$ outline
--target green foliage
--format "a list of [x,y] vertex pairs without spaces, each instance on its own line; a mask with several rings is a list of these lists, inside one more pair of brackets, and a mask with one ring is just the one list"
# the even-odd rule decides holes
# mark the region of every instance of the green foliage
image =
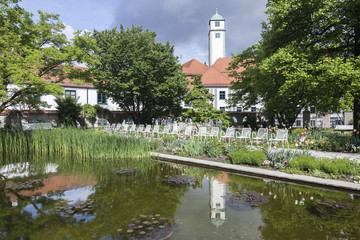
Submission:
[[358,138],[351,135],[347,135],[338,133],[329,133],[325,135],[324,136],[324,137],[316,141],[315,142],[315,149],[319,149],[324,151],[343,152],[356,152],[360,150],[360,143],[358,142]]
[[94,31],[93,36],[100,50],[95,53],[98,63],[94,64],[89,64],[97,80],[94,85],[102,92],[113,99],[120,107],[124,111],[137,123],[151,123],[152,118],[166,117],[172,114],[175,116],[180,114],[181,108],[180,104],[186,91],[187,82],[182,72],[181,66],[173,53],[175,49],[168,42],[164,44],[155,41],[156,33],[147,30],[145,31],[140,27],[133,27],[130,29],[125,29],[122,25],[119,32],[116,28],[109,30],[105,30],[100,32]]
[[[276,118],[281,125],[288,127],[292,126],[301,108],[308,106],[315,106],[319,112],[337,111],[341,109],[352,109],[354,113],[354,129],[360,129],[360,48],[358,39],[360,39],[360,21],[358,13],[360,9],[360,1],[347,1],[319,0],[311,1],[289,0],[281,0],[277,1],[269,1],[267,7],[268,21],[263,24],[262,40],[235,57],[231,64],[232,74],[236,79],[232,84],[232,89],[236,91],[231,98],[232,103],[242,102],[247,107],[260,101],[264,103],[264,114],[269,120]],[[245,71],[238,72],[240,66],[245,67]]]
[[359,164],[355,161],[344,158],[342,159],[338,158],[332,159],[324,158],[320,158],[322,159],[318,159],[320,165],[320,169],[326,173],[331,174],[340,175],[338,174],[351,175],[358,175],[360,172],[360,168]]
[[74,62],[80,63],[85,61],[92,62],[91,51],[95,48],[94,41],[85,33],[78,33],[72,41],[68,41],[62,32],[66,26],[59,19],[59,15],[43,13],[39,10],[39,17],[37,23],[31,18],[34,16],[18,5],[19,0],[0,0],[0,9],[0,112],[9,107],[27,106],[25,108],[38,108],[47,104],[39,99],[41,95],[53,95],[58,97],[62,94],[63,88],[56,83],[63,81],[63,79],[68,78],[78,83],[88,80],[90,81],[89,72],[84,69],[72,67]]
[[254,151],[242,150],[238,150],[231,155],[231,160],[233,164],[242,164],[240,163],[252,165],[261,166],[266,159],[266,156],[264,152],[262,151]]
[[224,143],[220,142],[216,139],[215,140],[209,141],[208,140],[205,144],[204,150],[206,154],[210,157],[219,157],[223,155],[225,150],[225,148]]
[[57,103],[58,116],[59,120],[59,124],[62,124],[66,126],[77,126],[78,122],[79,124],[83,122],[80,116],[82,109],[81,105],[77,102],[77,100],[70,96],[68,96],[64,98],[58,98],[54,101]]
[[97,115],[95,114],[96,112],[95,107],[93,105],[89,104],[84,104],[82,107],[82,111],[84,116],[87,118],[93,118]]
[[298,170],[312,173],[316,173],[317,176],[321,175],[320,171],[324,173],[336,176],[341,175],[358,175],[360,172],[360,168],[359,164],[355,161],[344,158],[343,159],[333,158],[335,159],[325,158],[321,158],[317,159],[307,156],[298,156],[291,160],[289,164],[290,168]]
[[193,87],[193,89],[188,91],[188,92],[185,96],[184,100],[190,104],[190,109],[184,109],[182,114],[184,117],[188,117],[192,119],[194,123],[206,122],[210,119],[216,122],[221,121],[223,127],[227,127],[231,125],[232,121],[231,117],[224,111],[221,111],[214,108],[213,103],[214,99],[212,94],[204,87],[201,80],[201,76],[193,76],[193,79],[191,80],[191,84]]
[[184,145],[182,147],[183,150],[181,151],[183,152],[179,153],[185,156],[196,156],[204,154],[204,143],[199,141],[193,141],[189,140],[191,141],[186,141]]
[[71,157],[84,160],[88,159],[107,159],[149,157],[149,144],[143,139],[138,139],[117,134],[105,134],[99,131],[77,129],[75,128],[65,128],[63,129],[57,128],[52,130],[14,131],[0,131],[0,148],[3,154],[9,155],[11,154],[43,156],[51,155],[56,156]]
[[286,167],[291,160],[295,157],[300,156],[310,156],[310,154],[309,153],[304,151],[302,152],[287,150],[282,149],[281,151],[265,151],[266,156],[267,160],[268,161],[264,162],[264,165],[270,165],[271,167],[278,168]]
[[297,156],[290,161],[289,164],[290,167],[296,169],[303,171],[307,171],[308,172],[320,169],[320,162],[314,158],[313,157],[305,156]]

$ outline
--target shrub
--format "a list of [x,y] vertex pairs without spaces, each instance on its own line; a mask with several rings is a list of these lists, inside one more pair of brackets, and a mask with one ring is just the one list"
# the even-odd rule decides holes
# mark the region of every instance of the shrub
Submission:
[[205,144],[204,149],[205,153],[210,157],[218,157],[224,154],[224,152],[225,148],[223,144],[218,142],[217,140],[213,141],[210,141]]
[[346,135],[338,133],[328,133],[325,137],[319,140],[315,141],[315,148],[318,149],[325,151],[343,152],[345,151],[350,152],[354,152],[358,151],[359,143],[357,142],[357,138],[351,135]]
[[204,152],[204,143],[203,143],[199,141],[187,141],[182,147],[183,151],[183,155],[192,156],[202,155]]
[[307,151],[297,152],[299,151],[284,150],[284,149],[280,151],[271,151],[265,150],[266,156],[269,161],[270,166],[275,167],[282,167],[286,165],[290,162],[290,160],[297,156],[310,156],[310,155]]
[[65,98],[58,98],[54,101],[57,103],[58,116],[59,122],[60,124],[64,124],[66,126],[77,126],[77,123],[82,123],[82,120],[80,116],[80,112],[83,111],[81,105],[77,102],[78,101],[70,96],[66,96]]
[[323,159],[319,159],[320,167],[321,170],[327,173],[332,174],[337,174],[335,175],[342,174],[347,174],[354,175],[359,174],[359,164],[355,161],[350,160],[345,158],[341,159],[335,159],[321,158]]
[[309,172],[318,169],[320,169],[320,162],[314,158],[313,157],[305,156],[297,156],[290,161],[289,164],[290,167],[296,169]]
[[253,151],[243,150],[239,150],[233,153],[232,153],[230,157],[233,164],[240,164],[240,163],[252,165],[261,166],[264,161],[266,160],[266,156],[264,152],[260,151]]

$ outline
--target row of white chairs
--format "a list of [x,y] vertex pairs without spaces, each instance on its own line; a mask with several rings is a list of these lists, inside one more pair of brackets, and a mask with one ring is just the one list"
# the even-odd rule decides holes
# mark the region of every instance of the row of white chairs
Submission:
[[131,133],[136,135],[141,134],[147,136],[157,137],[170,135],[175,136],[182,136],[187,138],[191,138],[196,137],[202,140],[217,138],[217,139],[226,141],[230,144],[231,141],[237,139],[248,141],[252,144],[254,143],[257,144],[263,142],[267,142],[271,146],[273,143],[278,142],[282,144],[282,148],[286,143],[288,147],[288,133],[287,129],[277,129],[276,134],[272,134],[269,136],[267,128],[259,128],[257,132],[253,132],[251,128],[242,128],[241,131],[237,131],[234,127],[227,128],[225,132],[220,131],[219,127],[214,127],[210,128],[204,127],[195,128],[191,125],[186,126],[184,130],[180,132],[178,124],[165,125],[160,132],[160,125],[146,125],[141,124],[137,126],[134,124],[130,125],[126,124],[114,124],[109,127],[105,130],[120,133],[127,134]]
[[267,128],[259,128],[257,132],[252,132],[252,128],[243,128],[240,133],[239,131],[235,133],[235,128],[231,127],[226,129],[225,135],[221,136],[225,141],[228,140],[230,144],[231,139],[240,139],[240,140],[244,139],[245,143],[248,139],[249,140],[251,144],[255,143],[257,144],[263,142],[267,142],[269,146],[271,146],[275,143],[277,142],[282,144],[283,148],[285,143],[289,148],[288,137],[288,130],[286,129],[277,129],[276,134],[272,133],[269,137],[269,133]]

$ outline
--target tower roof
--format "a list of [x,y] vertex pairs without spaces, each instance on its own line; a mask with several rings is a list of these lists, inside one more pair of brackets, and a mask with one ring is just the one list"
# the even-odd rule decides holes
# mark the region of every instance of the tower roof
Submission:
[[216,9],[216,13],[214,14],[210,20],[225,20],[222,16],[218,14],[218,9]]

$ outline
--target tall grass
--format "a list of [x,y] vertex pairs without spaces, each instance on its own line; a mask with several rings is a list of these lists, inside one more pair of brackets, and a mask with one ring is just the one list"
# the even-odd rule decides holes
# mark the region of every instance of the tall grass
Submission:
[[125,136],[117,134],[106,134],[92,130],[84,130],[73,128],[67,128],[65,129],[42,130],[22,131],[10,131],[2,130],[0,133],[0,151],[5,155],[11,154],[22,155],[52,155],[83,159],[107,159],[130,158],[138,158],[149,157],[150,150],[149,145],[145,139]]

